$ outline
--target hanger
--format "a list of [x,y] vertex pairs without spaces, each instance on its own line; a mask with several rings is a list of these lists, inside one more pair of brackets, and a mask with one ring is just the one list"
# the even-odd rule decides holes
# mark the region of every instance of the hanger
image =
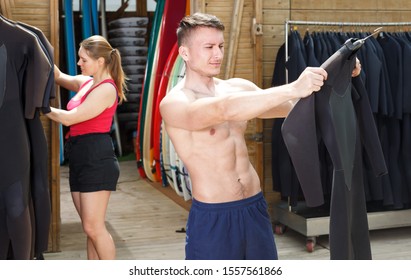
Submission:
[[364,38],[360,39],[350,39],[346,41],[345,45],[352,51],[358,50],[365,42],[366,40],[379,32],[380,32],[383,27],[379,27],[376,29],[370,34]]

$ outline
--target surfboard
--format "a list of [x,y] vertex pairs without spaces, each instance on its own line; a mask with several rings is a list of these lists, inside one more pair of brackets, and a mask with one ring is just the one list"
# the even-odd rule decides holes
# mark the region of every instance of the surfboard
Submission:
[[99,21],[98,0],[90,0],[90,6],[91,22],[92,26],[91,24],[92,29],[91,30],[94,35],[100,34]]
[[170,182],[168,178],[171,173],[170,172],[169,156],[166,138],[165,128],[164,127],[164,123],[162,122],[160,126],[160,143],[161,147],[160,148],[160,159],[161,173],[161,177],[162,187],[173,186],[167,182]]
[[179,167],[178,166],[176,154],[174,146],[171,141],[168,141],[168,147],[170,163],[171,178],[171,182],[173,182],[172,186],[173,184],[174,189],[179,196],[184,197],[184,194],[181,183],[178,169]]
[[[161,145],[162,146],[161,157],[165,160],[162,164],[162,168],[166,176],[167,182],[169,185],[173,187],[177,194],[181,196],[185,199],[189,199],[188,193],[184,189],[185,187],[181,179],[184,178],[180,169],[180,164],[178,156],[175,150],[174,146],[169,137],[165,129],[162,130]],[[183,61],[181,57],[177,56],[173,65],[169,79],[166,93],[167,95],[174,86],[184,77],[180,73],[186,68],[182,68],[185,66]],[[164,124],[162,120],[162,127]]]
[[[185,201],[192,199],[191,184],[191,180],[188,172],[183,162],[179,157],[177,152],[176,153],[175,149],[169,151],[176,154],[172,156],[174,159],[174,163],[171,164],[175,170],[176,174],[178,177],[178,181],[182,190]],[[172,80],[171,87],[173,87],[184,78],[185,74],[185,64],[182,58],[178,56],[177,65],[176,63],[175,73]],[[173,145],[170,139],[170,146]]]
[[[166,179],[161,183],[164,185],[171,185],[180,196],[180,194],[177,190],[181,190],[181,197],[182,195],[182,189],[178,186],[178,182],[174,179],[175,173],[173,169],[172,171],[172,166],[171,162],[172,160],[170,150],[170,144],[171,142],[164,126],[164,121],[161,122],[161,144],[160,159],[164,161],[161,162],[162,175],[162,179]],[[170,91],[171,87],[172,79],[176,71],[176,67],[178,56],[173,64],[170,77],[167,86],[166,95]],[[174,163],[175,159],[173,162]]]
[[144,178],[148,178],[148,175],[145,170],[144,165],[143,149],[144,145],[145,119],[145,113],[147,105],[147,101],[149,92],[150,81],[152,69],[153,67],[157,43],[158,34],[161,22],[162,15],[164,6],[164,0],[158,0],[156,6],[155,13],[154,11],[153,21],[148,44],[147,62],[146,67],[141,100],[140,105],[139,117],[137,122],[137,126],[136,145],[135,149],[136,155],[137,166],[140,177]]
[[[76,56],[77,52],[76,48],[75,37],[74,21],[73,12],[73,0],[63,0],[64,4],[64,12],[65,16],[64,19],[64,28],[65,48],[66,54],[67,74],[72,75],[77,75],[77,71]],[[74,96],[75,92],[70,91],[69,96],[70,98]]]
[[[167,62],[164,68],[163,74],[161,78],[159,86],[158,93],[157,103],[155,107],[153,126],[153,151],[154,165],[157,173],[161,174],[161,179],[163,186],[167,186],[167,181],[164,169],[161,163],[161,126],[162,120],[161,115],[159,109],[159,104],[162,98],[166,95],[168,88],[169,79],[176,59],[178,55],[178,46],[176,42],[168,57]],[[158,143],[154,140],[159,139]]]
[[[147,91],[146,103],[146,107],[143,113],[145,114],[144,120],[144,124],[143,141],[144,145],[142,146],[143,154],[143,166],[148,178],[152,181],[160,181],[160,174],[156,174],[155,169],[153,163],[153,154],[151,142],[152,120],[153,101],[155,78],[155,73],[157,72],[159,53],[159,40],[157,40],[156,49],[154,56],[152,69],[151,76]],[[161,30],[161,25],[159,30]]]
[[164,181],[162,182],[163,186],[168,186],[172,187],[179,196],[183,197],[183,191],[177,175],[177,170],[175,162],[175,155],[176,155],[175,151],[171,151],[170,149],[174,149],[167,133],[164,126],[164,121],[161,124],[161,148],[160,159],[163,173],[162,174],[162,178]]
[[164,173],[164,169],[161,163],[161,143],[160,139],[161,133],[161,126],[162,120],[159,108],[159,105],[162,99],[166,94],[168,89],[169,79],[178,54],[178,46],[176,41],[168,57],[160,82],[158,90],[158,96],[156,102],[154,115],[153,128],[153,162],[157,172],[162,175],[161,176],[163,186],[167,185],[167,181],[166,176]]
[[192,199],[191,188],[191,181],[187,170],[184,164],[180,158],[178,157],[178,153],[176,153],[176,159],[177,173],[179,177],[182,190],[183,190],[183,196],[186,202],[187,201],[191,199]]
[[[159,146],[159,131],[154,138],[154,117],[157,112],[158,103],[157,102],[159,84],[163,75],[164,67],[167,61],[169,54],[177,40],[176,33],[176,29],[180,20],[185,16],[186,0],[175,0],[173,1],[165,1],[161,24],[158,36],[159,35],[157,53],[158,51],[156,66],[153,72],[154,76],[151,77],[152,82],[150,85],[147,108],[145,112],[146,114],[145,118],[146,122],[145,130],[145,139],[147,139],[146,146],[145,147],[148,151],[144,157],[151,156],[144,160],[151,165],[150,169],[154,174],[156,181],[161,181],[161,171],[159,159],[159,152],[157,156],[157,162],[154,158],[154,145]],[[159,130],[159,122],[156,127]]]
[[[76,56],[77,52],[75,42],[75,31],[74,27],[73,6],[73,0],[63,0],[64,18],[64,39],[67,74],[72,75],[77,75],[77,71]],[[64,138],[62,125],[59,125],[60,143],[60,164],[63,164],[65,160],[64,155]],[[70,100],[75,94],[75,92],[69,90],[68,94]]]
[[[185,195],[186,200],[188,200],[192,199],[192,187],[190,175],[187,170],[184,163],[180,159],[179,166],[181,171],[180,175],[183,182],[182,189],[183,187],[183,192]],[[185,77],[186,66],[183,60],[184,59],[180,59],[181,63],[180,71],[178,74],[178,81],[179,81]]]
[[90,37],[93,33],[92,32],[92,27],[91,8],[91,0],[82,0],[81,3],[81,13],[82,17],[81,21],[82,31],[82,35],[83,39]]
[[[185,9],[178,13],[172,13],[174,16],[172,20],[172,24],[167,24],[171,29],[174,24],[174,33],[172,29],[170,32],[164,31],[167,35],[168,38],[163,38],[161,40],[174,41],[174,45],[170,51],[169,57],[167,60],[166,65],[161,76],[158,92],[157,98],[155,104],[153,120],[153,148],[154,162],[157,172],[161,172],[162,176],[161,176],[163,185],[167,184],[166,179],[167,177],[164,170],[163,164],[161,163],[162,153],[162,149],[161,128],[162,120],[161,115],[159,111],[159,105],[162,99],[165,95],[169,89],[169,77],[174,66],[178,53],[177,39],[175,35],[175,30],[177,27],[179,22],[183,17],[184,15],[188,15],[190,12],[190,1],[181,1],[177,4],[185,5]],[[170,67],[169,62],[170,58],[172,61],[172,67],[166,71],[166,67]],[[170,6],[166,6],[165,10],[169,12]],[[163,19],[163,24],[166,24],[164,20]]]
[[[175,150],[174,146],[169,137],[164,127],[164,123],[162,120],[162,128],[161,147],[162,145],[161,157],[164,161],[162,164],[162,169],[166,176],[167,182],[174,189],[177,194],[185,199],[180,173],[180,168],[178,160],[178,156]],[[184,63],[181,57],[177,56],[173,64],[170,76],[168,81],[166,94],[168,94],[172,88],[176,86],[176,84],[183,78],[180,74]],[[163,184],[167,184],[164,181]]]
[[[165,94],[170,90],[172,86],[172,82],[170,81],[170,77],[167,77],[166,69],[160,82],[157,100],[154,115],[154,119],[153,130],[154,128],[153,138],[154,160],[157,170],[160,169],[162,181],[163,185],[171,184],[169,185],[177,184],[177,182],[172,182],[171,170],[170,166],[169,145],[169,141],[166,131],[163,131],[163,123],[159,109],[159,105],[161,101]],[[171,59],[174,60],[170,75],[169,76],[180,75],[175,73],[179,69],[181,69],[181,64],[182,62],[181,57],[178,57],[178,50],[177,40],[170,53]],[[185,15],[190,15],[190,1],[186,1]],[[172,57],[176,54],[173,52],[177,52],[177,54],[175,58]],[[160,160],[160,164],[158,166],[158,159]],[[162,88],[166,86],[165,90]],[[158,139],[159,143],[156,142]],[[176,79],[176,81],[180,79]]]

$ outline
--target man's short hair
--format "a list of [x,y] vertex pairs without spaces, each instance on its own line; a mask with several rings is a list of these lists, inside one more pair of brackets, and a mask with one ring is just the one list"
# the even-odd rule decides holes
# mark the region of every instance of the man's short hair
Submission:
[[225,30],[225,26],[220,20],[219,18],[214,15],[202,13],[195,13],[192,15],[186,16],[181,20],[177,29],[177,36],[178,46],[181,46],[185,41],[187,37],[189,37],[190,33],[197,28],[202,27],[214,28],[223,31]]

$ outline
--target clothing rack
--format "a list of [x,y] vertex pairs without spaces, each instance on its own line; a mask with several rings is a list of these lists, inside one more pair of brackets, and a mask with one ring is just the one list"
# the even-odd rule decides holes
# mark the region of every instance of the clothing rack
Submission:
[[[411,22],[333,22],[311,21],[300,21],[286,20],[284,25],[285,27],[285,58],[287,63],[288,53],[288,38],[290,27],[290,25],[303,25],[326,26],[336,26],[340,27],[347,26],[354,26],[359,27],[359,26],[363,27],[370,26],[411,26]],[[286,69],[286,81],[288,84],[288,73]]]
[[[312,217],[305,217],[299,214],[297,214],[307,208],[304,202],[299,202],[296,207],[291,207],[289,202],[282,201],[273,208],[273,218],[275,222],[275,233],[282,234],[287,226],[288,227],[307,237],[306,242],[306,248],[308,252],[312,252],[316,243],[316,237],[322,235],[329,235],[329,216]],[[400,210],[372,212],[367,213],[368,218],[369,230],[385,229],[411,226],[411,209]],[[411,22],[332,22],[310,21],[297,21],[285,20],[285,57],[286,63],[288,58],[288,38],[290,25],[303,25],[326,26],[359,26],[363,27],[368,26],[411,26]],[[288,74],[286,68],[286,83],[288,83]]]

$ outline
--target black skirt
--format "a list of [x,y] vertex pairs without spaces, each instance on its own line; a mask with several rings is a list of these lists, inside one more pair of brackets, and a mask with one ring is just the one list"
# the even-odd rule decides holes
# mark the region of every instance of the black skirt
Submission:
[[111,136],[106,133],[94,133],[71,137],[70,137],[66,144],[66,152],[68,153],[69,163],[69,182],[71,192],[91,192],[104,190],[111,191],[115,191],[120,173],[119,164],[115,154],[114,147]]

